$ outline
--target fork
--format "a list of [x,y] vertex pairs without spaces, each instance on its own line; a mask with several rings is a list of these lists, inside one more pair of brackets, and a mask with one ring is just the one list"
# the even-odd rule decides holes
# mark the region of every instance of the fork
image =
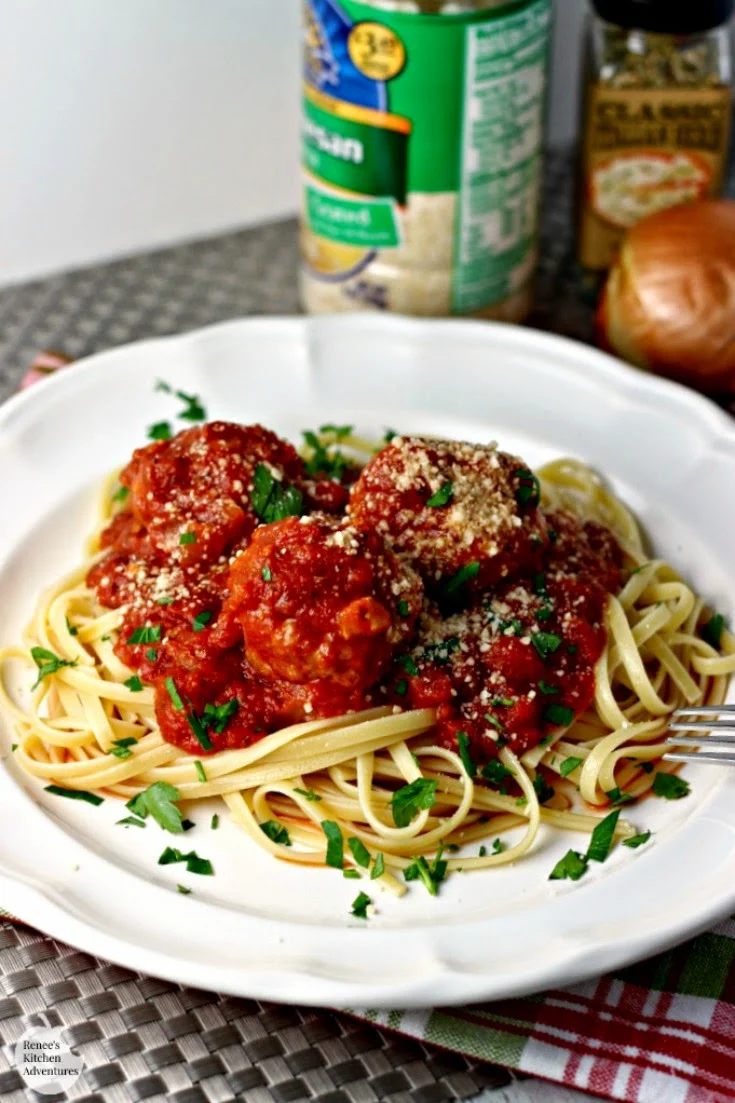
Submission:
[[674,712],[669,728],[671,732],[685,732],[694,734],[670,735],[666,738],[666,743],[675,747],[701,747],[706,744],[707,749],[667,752],[664,758],[669,761],[693,761],[734,766],[735,762],[735,703],[709,706],[685,707]]

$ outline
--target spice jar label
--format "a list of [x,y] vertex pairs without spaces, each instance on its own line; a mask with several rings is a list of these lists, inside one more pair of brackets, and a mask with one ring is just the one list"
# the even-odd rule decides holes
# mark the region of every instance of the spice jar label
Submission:
[[648,215],[678,204],[719,194],[723,180],[731,114],[730,88],[686,89],[623,89],[594,84],[588,91],[586,132],[584,136],[580,237],[580,262],[589,269],[605,269],[612,264],[625,231]]
[[399,9],[399,5],[350,0],[305,0],[302,234],[302,290],[306,309],[318,312],[368,307],[420,314],[479,313],[528,299],[528,289],[535,265],[546,66],[551,0],[538,0],[466,13],[424,15]]

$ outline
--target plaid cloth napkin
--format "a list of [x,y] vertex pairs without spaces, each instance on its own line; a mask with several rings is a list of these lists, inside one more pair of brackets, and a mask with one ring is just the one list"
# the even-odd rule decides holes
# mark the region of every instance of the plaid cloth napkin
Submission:
[[[518,1071],[624,1103],[728,1103],[735,1100],[735,917],[687,944],[625,970],[566,989],[546,991],[535,996],[457,1008],[436,1008],[417,1011],[366,1011],[362,1016],[373,1024]],[[71,361],[60,353],[44,352],[34,362],[20,387],[28,387]]]

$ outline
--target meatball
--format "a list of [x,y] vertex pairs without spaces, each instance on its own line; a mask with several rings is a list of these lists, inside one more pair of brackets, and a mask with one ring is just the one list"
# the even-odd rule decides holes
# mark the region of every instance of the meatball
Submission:
[[539,508],[538,482],[522,461],[491,446],[422,438],[397,438],[365,466],[350,495],[349,516],[359,529],[376,529],[390,539],[396,550],[406,556],[432,588],[455,578],[480,590],[537,565],[541,551],[548,541],[546,526]]
[[146,534],[154,549],[174,554],[177,561],[189,564],[211,562],[252,532],[260,520],[253,505],[254,475],[259,464],[266,468],[266,477],[279,487],[293,486],[299,496],[304,478],[304,464],[295,449],[272,432],[258,425],[245,426],[219,421],[185,430],[169,440],[157,442],[137,450],[119,478],[121,483],[130,489],[129,504],[133,520]]
[[246,659],[259,675],[301,684],[324,679],[342,688],[367,688],[375,684],[387,668],[395,650],[411,637],[422,602],[422,585],[412,568],[400,562],[377,532],[361,532],[339,520],[319,513],[306,518],[290,518],[258,528],[246,550],[237,557],[230,568],[228,597],[216,629],[218,639],[228,645],[240,632],[244,638]]

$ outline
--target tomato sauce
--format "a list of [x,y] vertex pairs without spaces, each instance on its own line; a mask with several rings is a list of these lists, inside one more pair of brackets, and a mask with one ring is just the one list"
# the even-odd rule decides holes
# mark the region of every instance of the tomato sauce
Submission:
[[[605,645],[604,612],[607,595],[620,588],[622,553],[608,530],[561,512],[543,514],[534,491],[534,480],[520,460],[481,446],[441,446],[414,438],[402,454],[400,440],[378,455],[357,479],[348,466],[339,480],[310,473],[294,448],[263,427],[214,422],[138,450],[119,478],[128,498],[102,534],[103,557],[87,576],[103,606],[124,610],[116,655],[155,688],[156,714],[164,739],[196,756],[247,745],[286,725],[385,704],[398,708],[436,707],[439,741],[456,750],[458,732],[464,732],[477,761],[492,758],[504,742],[521,753],[586,709],[594,697],[594,666]],[[476,509],[488,471],[502,513]],[[420,465],[415,487],[406,484],[423,447],[430,460]],[[505,532],[495,538],[488,528],[491,516],[501,517]],[[412,499],[411,509],[396,509],[396,491]],[[382,504],[371,467],[379,464]],[[428,530],[442,532],[436,549]]]

